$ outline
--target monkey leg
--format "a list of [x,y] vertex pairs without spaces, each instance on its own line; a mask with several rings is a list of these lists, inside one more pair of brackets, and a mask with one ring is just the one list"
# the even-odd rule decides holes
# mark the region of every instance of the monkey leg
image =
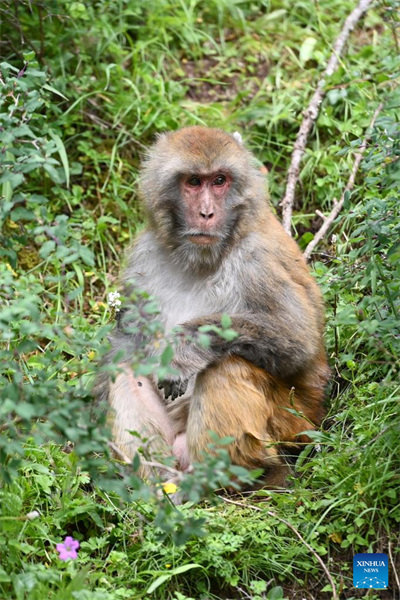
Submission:
[[[114,382],[110,383],[109,402],[111,409],[110,419],[111,423],[113,440],[118,448],[127,458],[132,459],[139,447],[144,448],[150,457],[155,454],[171,455],[171,450],[174,439],[174,431],[171,420],[168,415],[165,406],[150,380],[144,377],[135,378],[130,368],[125,366],[123,372],[119,373]],[[141,470],[141,475],[149,475],[149,469],[142,465]],[[138,432],[139,436],[132,435],[130,431]]]
[[230,456],[233,463],[250,469],[260,467],[264,469],[266,483],[271,486],[283,486],[288,472],[288,467],[279,452],[278,443],[294,441],[297,433],[311,427],[307,421],[292,414],[283,407],[291,407],[290,389],[274,379],[267,373],[240,357],[231,357],[223,360],[207,369],[197,377],[195,388],[190,403],[187,426],[187,442],[190,461],[200,460],[210,441],[209,431],[213,431],[220,437],[232,436],[235,440],[229,447]]

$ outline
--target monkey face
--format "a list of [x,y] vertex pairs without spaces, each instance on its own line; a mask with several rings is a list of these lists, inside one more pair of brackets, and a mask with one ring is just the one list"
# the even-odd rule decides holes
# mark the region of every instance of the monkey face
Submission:
[[226,221],[226,209],[228,192],[231,186],[231,176],[223,171],[209,174],[189,174],[182,177],[180,184],[180,190],[183,209],[184,221],[186,225],[185,236],[191,243],[203,246],[216,244],[221,238],[221,232]]
[[224,256],[233,248],[236,242],[247,235],[265,204],[264,182],[258,170],[254,168],[250,154],[236,138],[220,130],[194,126],[161,135],[150,150],[142,168],[140,188],[150,226],[165,249],[172,253],[174,262],[184,270],[191,270],[195,272],[214,271],[219,265]]

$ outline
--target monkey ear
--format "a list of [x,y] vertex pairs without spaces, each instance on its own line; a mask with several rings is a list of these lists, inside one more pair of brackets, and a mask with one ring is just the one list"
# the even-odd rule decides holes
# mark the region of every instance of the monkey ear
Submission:
[[232,135],[232,136],[238,143],[242,145],[243,144],[243,140],[241,134],[237,131],[235,131]]

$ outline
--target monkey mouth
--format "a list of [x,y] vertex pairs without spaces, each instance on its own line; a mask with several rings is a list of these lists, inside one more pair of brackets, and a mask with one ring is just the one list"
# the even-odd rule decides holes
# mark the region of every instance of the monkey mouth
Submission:
[[218,242],[218,236],[214,234],[205,233],[201,232],[196,232],[198,233],[192,233],[187,235],[187,239],[191,242],[198,245],[212,245]]

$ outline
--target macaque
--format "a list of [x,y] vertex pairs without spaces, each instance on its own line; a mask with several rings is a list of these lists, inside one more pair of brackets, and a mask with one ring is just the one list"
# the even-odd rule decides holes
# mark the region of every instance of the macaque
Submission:
[[[207,127],[193,126],[161,135],[150,149],[141,170],[140,194],[147,213],[148,227],[138,237],[129,253],[123,281],[127,297],[132,284],[157,298],[161,312],[159,316],[167,334],[179,325],[183,334],[177,347],[172,365],[180,375],[158,383],[149,378],[134,376],[128,359],[135,346],[134,336],[120,326],[112,336],[112,348],[109,359],[125,348],[125,357],[114,381],[101,374],[97,384],[97,395],[108,400],[111,410],[114,443],[126,457],[133,458],[141,442],[130,430],[145,435],[156,449],[175,455],[179,469],[185,470],[207,452],[211,431],[222,437],[231,436],[234,440],[228,447],[232,463],[249,468],[264,468],[266,484],[283,486],[287,471],[283,455],[285,447],[293,447],[309,440],[302,432],[319,425],[323,416],[323,394],[329,373],[323,343],[324,311],[320,292],[297,245],[286,233],[272,212],[267,200],[264,178],[238,136]],[[229,315],[237,337],[229,342],[211,331],[208,348],[196,343],[196,333],[201,325],[220,325],[223,313]],[[129,306],[122,318],[129,320]]]

